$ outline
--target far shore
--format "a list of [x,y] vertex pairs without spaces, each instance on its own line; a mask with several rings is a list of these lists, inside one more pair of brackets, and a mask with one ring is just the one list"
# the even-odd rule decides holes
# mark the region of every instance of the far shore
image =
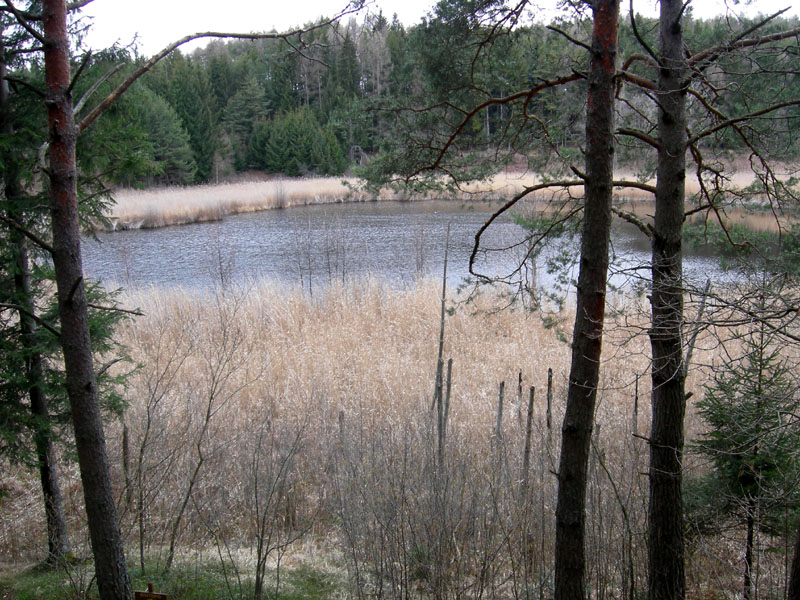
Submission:
[[[503,172],[485,181],[464,186],[457,194],[412,194],[386,189],[377,194],[370,194],[358,188],[359,179],[350,177],[286,178],[180,187],[153,188],[145,190],[119,189],[113,193],[115,203],[109,214],[110,230],[149,228],[220,220],[227,215],[307,205],[386,200],[403,201],[435,199],[480,200],[508,200],[526,188],[542,182],[538,176],[528,173]],[[632,205],[645,202],[651,197],[644,189],[622,188],[615,193],[621,198],[632,201]],[[740,173],[735,175],[736,185],[748,186],[749,174]],[[687,194],[695,193],[698,188],[696,180],[687,177]],[[554,190],[539,194],[537,198],[551,198]],[[574,188],[576,195],[581,190]]]

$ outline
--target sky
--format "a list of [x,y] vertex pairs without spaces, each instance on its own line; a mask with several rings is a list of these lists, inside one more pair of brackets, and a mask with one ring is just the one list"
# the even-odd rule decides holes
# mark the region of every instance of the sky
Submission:
[[[312,21],[321,16],[330,16],[345,6],[348,0],[226,0],[222,2],[215,0],[95,0],[84,9],[84,14],[92,16],[94,25],[87,42],[95,49],[107,47],[116,42],[127,45],[136,39],[141,55],[150,56],[170,43],[186,35],[202,31],[243,32],[276,30],[281,31]],[[732,14],[745,13],[751,16],[760,13],[770,13],[791,6],[793,0],[760,0],[745,7],[740,3],[734,4],[734,0],[693,0],[695,16],[707,17],[728,11]],[[394,13],[406,26],[417,24],[431,9],[436,0],[373,0],[368,9],[373,12],[380,10],[390,19]],[[657,0],[635,0],[635,9],[645,14],[656,14]],[[800,15],[800,0],[796,0],[798,7],[790,9],[790,14]],[[556,2],[540,0],[539,4],[553,6]],[[622,0],[623,6],[627,6],[629,0]]]

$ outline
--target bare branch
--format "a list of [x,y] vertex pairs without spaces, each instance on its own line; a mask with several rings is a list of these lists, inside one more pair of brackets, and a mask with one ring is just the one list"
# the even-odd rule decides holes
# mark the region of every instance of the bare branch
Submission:
[[614,180],[612,183],[613,186],[617,188],[629,188],[638,189],[652,194],[656,194],[656,187],[648,184],[635,181],[625,180]]
[[649,238],[652,238],[652,227],[648,224],[644,222],[631,212],[614,207],[612,207],[612,212],[625,221],[637,227],[643,234]]
[[469,261],[469,272],[479,278],[486,278],[473,270],[477,253],[480,247],[480,241],[483,234],[494,221],[511,208],[520,200],[531,194],[544,189],[577,187],[585,185],[583,180],[561,180],[559,181],[547,182],[527,187],[513,197],[488,218],[475,235],[475,239],[472,252]]
[[[744,38],[748,35],[759,29],[772,20],[789,10],[789,8],[787,8],[766,17],[762,20],[738,35],[733,40],[707,49],[689,58],[689,67],[696,71],[701,71],[709,64],[718,58],[722,54],[735,50],[748,47],[756,46],[775,41],[779,41],[800,34],[800,28],[795,28],[790,30],[756,38]],[[702,61],[707,64],[701,65]]]
[[44,99],[45,95],[44,91],[22,79],[10,76],[8,76],[4,79],[10,83],[18,84],[28,89]]
[[54,252],[53,247],[21,224],[15,220],[0,214],[0,221],[8,225],[19,232],[32,241],[37,245],[51,254]]
[[144,316],[144,313],[137,309],[132,310],[119,307],[115,306],[107,306],[99,305],[91,303],[86,303],[90,307],[99,310],[111,312],[119,312],[133,315],[138,316]]
[[642,141],[646,143],[652,147],[657,150],[661,150],[661,144],[654,138],[648,135],[641,131],[629,128],[619,128],[617,131],[618,134],[633,137]]
[[99,379],[109,368],[115,364],[120,362],[123,360],[121,357],[117,357],[103,364],[101,368],[96,372],[95,377]]
[[44,44],[45,40],[44,36],[30,25],[28,21],[35,20],[32,16],[17,9],[14,5],[11,0],[4,0],[5,2],[7,11],[12,13],[20,26],[24,29],[35,39],[42,44]]
[[[582,179],[576,180],[562,180],[543,183],[527,187],[516,195],[488,218],[475,235],[475,239],[469,261],[469,272],[476,277],[485,278],[485,276],[474,271],[474,265],[480,245],[480,241],[483,234],[493,222],[522,199],[533,193],[546,189],[580,187],[584,185],[585,176],[577,168],[572,169]],[[655,187],[644,183],[624,180],[615,180],[611,183],[614,187],[639,189],[655,194]],[[615,213],[636,225],[649,237],[649,228],[645,223],[637,223],[624,216],[628,213],[614,209]],[[581,209],[576,209],[568,214],[565,218],[558,221],[560,223],[577,213]]]
[[[762,306],[757,309],[749,308],[746,293],[744,298],[738,296],[732,299],[725,298],[710,291],[706,293],[707,303],[713,303],[712,307],[718,310],[727,310],[732,312],[725,320],[726,324],[733,327],[737,325],[749,325],[753,323],[763,324],[771,332],[784,337],[795,342],[800,342],[800,335],[790,332],[788,328],[800,315],[800,307],[797,303],[797,298],[792,302],[784,298],[780,307],[772,307],[766,312]],[[737,313],[742,316],[735,320],[732,315]],[[762,295],[763,291],[760,290],[755,292]]]
[[130,75],[97,106],[78,123],[78,131],[82,132],[88,127],[124,93],[134,82],[151,69],[157,63],[181,46],[191,41],[204,38],[257,40],[264,39],[278,39],[288,42],[290,38],[326,27],[335,21],[347,15],[357,12],[363,8],[363,2],[350,2],[347,7],[329,19],[306,28],[297,29],[282,33],[245,33],[205,32],[188,35],[170,44],[137,69]]
[[90,86],[90,87],[83,95],[75,105],[73,110],[75,114],[78,114],[83,108],[91,97],[101,85],[122,69],[125,65],[122,62],[107,72]]
[[694,323],[694,327],[689,339],[688,346],[684,362],[684,376],[688,376],[689,367],[698,336],[701,330],[701,321],[705,311],[706,303],[711,286],[711,279],[709,278],[706,283],[698,309],[698,313]]
[[501,17],[494,22],[486,36],[478,43],[476,51],[471,61],[470,68],[470,72],[471,80],[474,82],[475,69],[481,54],[487,46],[491,46],[499,35],[500,30],[507,25],[509,30],[517,23],[524,8],[529,2],[529,0],[519,0],[517,4],[513,8],[507,9]]
[[688,144],[694,144],[701,139],[721,130],[743,122],[749,121],[755,118],[786,107],[800,105],[800,100],[797,99],[772,105],[751,113],[737,117],[728,119],[690,138]]
[[574,44],[585,49],[591,53],[592,51],[591,46],[571,36],[566,32],[557,27],[549,24],[546,28],[564,37],[569,41]]
[[467,111],[449,103],[442,103],[433,107],[429,107],[422,112],[428,111],[445,106],[452,108],[462,113],[464,117],[459,125],[455,128],[439,151],[435,160],[427,166],[419,169],[406,178],[408,180],[426,171],[433,171],[441,168],[441,164],[448,151],[458,137],[465,129],[476,115],[488,107],[496,105],[507,104],[517,100],[525,100],[523,113],[526,118],[529,116],[527,110],[528,105],[534,96],[544,90],[585,78],[584,74],[575,72],[569,75],[552,80],[545,80],[526,91],[520,92],[501,98],[492,98]]
[[652,91],[656,91],[657,87],[656,83],[648,79],[621,69],[617,75],[619,78],[634,84],[635,85],[644,89]]
[[21,305],[9,303],[0,303],[0,308],[14,310],[30,318],[57,337],[60,337],[60,332],[44,320]]
[[630,0],[629,7],[629,16],[632,29],[634,36],[642,47],[652,59],[657,67],[659,60],[655,52],[650,47],[641,35],[636,24],[635,15],[633,4],[633,0]]
[[92,55],[91,51],[85,54],[82,59],[80,64],[76,70],[69,85],[67,90],[67,94],[71,95],[75,85],[82,73],[86,67]]
[[633,54],[626,59],[621,68],[622,71],[627,71],[630,67],[632,65],[638,62],[640,62],[650,67],[658,68],[658,64],[652,59],[646,56],[638,54]]
[[84,7],[93,2],[95,0],[81,0],[74,2],[67,4],[67,11],[73,11]]

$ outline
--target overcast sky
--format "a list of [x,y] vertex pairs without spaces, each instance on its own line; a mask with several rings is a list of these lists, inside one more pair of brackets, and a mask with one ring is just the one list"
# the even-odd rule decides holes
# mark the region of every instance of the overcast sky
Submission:
[[[94,26],[89,38],[89,45],[96,49],[109,46],[116,41],[126,45],[132,42],[135,36],[141,53],[146,56],[152,55],[169,43],[189,34],[204,31],[241,32],[283,30],[312,21],[321,16],[330,16],[346,5],[346,0],[226,0],[222,2],[209,0],[95,0],[84,9],[84,14],[93,16]],[[769,13],[791,5],[793,0],[760,0],[743,9],[741,3],[734,5],[733,0],[693,0],[695,15],[705,17],[727,11],[738,13],[744,10],[749,14]],[[368,10],[376,12],[380,9],[390,19],[395,13],[405,25],[417,24],[435,3],[435,0],[374,0]],[[655,14],[656,0],[635,0],[635,8],[638,12]],[[555,1],[539,0],[541,6],[555,6]],[[798,10],[792,7],[791,14],[798,14]],[[627,6],[629,0],[623,0],[623,6]]]

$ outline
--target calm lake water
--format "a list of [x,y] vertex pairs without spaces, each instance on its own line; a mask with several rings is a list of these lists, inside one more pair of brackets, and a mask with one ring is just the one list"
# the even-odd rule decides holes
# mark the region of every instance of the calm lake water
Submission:
[[[421,276],[441,277],[448,224],[450,228],[448,279],[453,285],[468,276],[468,263],[476,232],[498,205],[489,203],[460,204],[452,201],[383,202],[309,206],[229,216],[219,222],[98,234],[97,240],[84,239],[84,267],[88,276],[102,279],[108,284],[131,288],[149,285],[203,288],[215,283],[266,278],[285,284],[315,289],[328,283],[370,275],[397,285],[410,285]],[[479,256],[478,266],[483,274],[496,275],[508,273],[524,254],[524,230],[509,217],[502,217],[483,234],[482,247],[495,250]],[[630,285],[630,276],[647,277],[645,266],[649,255],[649,242],[635,229],[618,225],[613,236],[617,268],[612,282],[622,286]],[[702,281],[709,275],[721,275],[716,259],[710,256],[688,255],[685,268],[687,276]],[[537,279],[541,286],[552,282],[554,276],[545,274],[545,262],[555,256],[558,244],[552,242],[538,257]]]

